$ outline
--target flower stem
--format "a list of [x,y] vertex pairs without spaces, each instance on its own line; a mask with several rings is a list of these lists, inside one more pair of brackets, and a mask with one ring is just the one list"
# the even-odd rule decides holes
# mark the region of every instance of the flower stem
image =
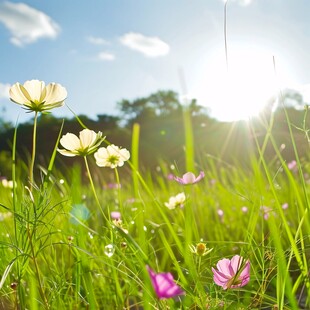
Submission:
[[84,160],[88,176],[91,186],[96,202],[101,211],[101,212],[105,219],[107,218],[105,216],[103,210],[98,198],[94,185],[93,181],[89,167],[87,159],[87,156],[84,156]]
[[37,124],[38,112],[35,112],[34,120],[33,131],[33,140],[31,161],[29,171],[30,187],[30,191],[32,191],[33,184],[34,180],[33,173],[35,160],[36,148],[36,140]]
[[[38,281],[39,287],[39,292],[43,301],[47,310],[48,309],[50,308],[46,297],[44,292],[43,287],[40,276],[40,274],[38,266],[35,252],[34,247],[32,242],[32,238],[33,234],[30,233],[30,229],[28,225],[27,230],[27,234],[29,241],[29,243],[35,268],[35,273]],[[34,230],[35,232],[35,227]]]
[[113,169],[115,170],[116,182],[117,186],[118,194],[119,205],[121,213],[123,213],[123,209],[121,197],[121,187],[119,175],[117,168]]

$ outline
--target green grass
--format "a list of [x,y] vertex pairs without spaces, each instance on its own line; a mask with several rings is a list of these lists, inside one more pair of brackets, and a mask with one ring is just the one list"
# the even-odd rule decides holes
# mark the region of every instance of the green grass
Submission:
[[[298,157],[289,121],[289,129],[298,167],[296,171],[289,170],[272,135],[272,125],[266,128],[267,134],[263,144],[256,143],[257,155],[252,155],[250,168],[242,168],[242,159],[236,160],[234,165],[222,162],[220,157],[211,157],[207,152],[196,155],[191,126],[191,117],[185,112],[185,169],[177,171],[170,169],[171,164],[158,160],[160,164],[156,171],[139,171],[139,131],[139,125],[134,126],[132,139],[131,160],[117,171],[95,167],[93,156],[88,156],[85,166],[76,165],[63,171],[54,165],[57,145],[62,134],[61,129],[53,154],[43,154],[51,159],[47,168],[34,165],[35,182],[29,186],[26,163],[19,163],[14,149],[19,141],[13,140],[13,189],[0,186],[1,225],[0,246],[0,271],[1,275],[0,308],[7,309],[207,309],[244,309],[303,309],[309,309],[310,284],[309,279],[310,233],[308,170],[306,160]],[[230,258],[237,254],[249,259],[251,264],[251,279],[247,285],[238,289],[224,290],[214,283],[211,269],[222,257]],[[184,296],[163,300],[156,297],[145,265],[149,265],[158,272],[171,272],[180,287],[186,292]],[[195,185],[183,186],[167,178],[169,172],[180,175],[186,172],[186,168],[196,172],[203,170],[207,176]],[[163,204],[182,191],[187,196],[184,207],[170,210]],[[196,246],[201,241],[214,250],[202,257],[190,251],[190,245]],[[121,210],[123,223],[115,226],[110,217],[110,211]],[[267,143],[271,143],[275,151],[275,160],[268,162],[264,154]],[[106,186],[112,181],[122,185],[112,189]],[[264,218],[262,206],[268,207],[268,219]],[[281,208],[287,202],[288,208]]]

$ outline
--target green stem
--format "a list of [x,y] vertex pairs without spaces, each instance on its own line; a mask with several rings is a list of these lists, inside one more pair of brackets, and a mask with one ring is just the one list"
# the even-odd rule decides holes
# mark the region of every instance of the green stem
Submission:
[[106,220],[107,220],[105,216],[101,205],[98,198],[93,181],[89,167],[88,163],[87,158],[88,157],[84,156],[84,160],[88,176],[91,186],[96,202],[98,206],[99,207],[102,214]]
[[30,189],[32,192],[33,183],[34,179],[33,174],[35,160],[36,148],[36,140],[37,124],[38,112],[35,112],[34,122],[33,129],[33,138],[32,153],[30,166],[29,171],[30,185]]
[[117,185],[118,195],[119,205],[121,213],[123,213],[122,201],[121,196],[121,188],[119,174],[117,168],[113,169],[115,170],[116,183]]
[[33,236],[30,232],[30,230],[28,226],[27,229],[27,235],[28,237],[31,250],[33,262],[34,262],[35,269],[35,273],[38,281],[39,287],[39,291],[42,299],[46,307],[46,309],[48,309],[50,308],[44,292],[43,287],[40,276],[40,274],[38,266],[35,252],[34,247],[32,241],[32,236]]
[[198,275],[200,278],[201,266],[201,260],[202,260],[201,256],[199,256],[198,261]]

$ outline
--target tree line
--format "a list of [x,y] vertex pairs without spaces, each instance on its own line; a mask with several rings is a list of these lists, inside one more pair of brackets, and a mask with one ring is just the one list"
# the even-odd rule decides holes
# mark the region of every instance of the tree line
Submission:
[[[141,168],[153,169],[162,161],[169,163],[176,163],[179,167],[184,168],[184,108],[190,114],[193,132],[195,157],[197,161],[206,156],[213,156],[221,161],[232,162],[237,161],[245,166],[249,164],[251,155],[257,155],[256,141],[262,146],[267,133],[271,130],[276,143],[287,161],[292,161],[295,157],[289,133],[286,113],[288,114],[297,148],[301,157],[307,157],[308,150],[307,131],[309,124],[307,116],[307,110],[299,108],[304,105],[302,95],[292,91],[288,91],[282,95],[282,104],[275,108],[275,99],[270,101],[260,115],[250,121],[226,122],[220,122],[210,116],[207,109],[194,99],[189,102],[182,104],[177,93],[170,90],[165,91],[161,90],[146,97],[138,98],[130,101],[125,99],[116,104],[119,112],[117,116],[105,114],[97,115],[97,119],[92,119],[85,115],[78,115],[79,122],[76,117],[61,119],[49,114],[42,114],[38,122],[37,145],[38,160],[45,164],[53,150],[62,123],[64,120],[63,134],[69,132],[77,134],[82,128],[79,121],[89,128],[95,131],[102,131],[110,142],[131,150],[132,127],[136,123],[140,125],[139,154]],[[10,161],[14,128],[2,120],[0,135],[0,176],[9,173],[8,163]],[[17,134],[17,153],[20,159],[27,161],[32,148],[32,121],[18,125]],[[265,155],[271,160],[275,154],[274,148],[269,140],[265,147]],[[57,161],[64,165],[70,165],[75,161],[57,155]]]

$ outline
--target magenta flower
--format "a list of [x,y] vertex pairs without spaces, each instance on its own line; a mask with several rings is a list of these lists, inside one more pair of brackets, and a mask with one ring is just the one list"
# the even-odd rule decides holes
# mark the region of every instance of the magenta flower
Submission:
[[179,183],[183,185],[194,184],[198,182],[202,179],[203,179],[205,175],[203,171],[201,171],[199,175],[196,177],[192,172],[188,172],[184,174],[182,178],[175,176],[174,175],[174,180],[175,180]]
[[146,266],[146,267],[151,279],[152,285],[158,298],[160,299],[164,299],[171,298],[176,296],[185,294],[185,293],[174,281],[173,275],[170,273],[156,273],[148,266]]
[[225,290],[231,288],[237,288],[245,286],[249,282],[250,278],[250,260],[245,261],[245,259],[238,255],[236,255],[230,260],[226,258],[219,260],[217,264],[217,269],[211,268],[214,276],[214,282]]

